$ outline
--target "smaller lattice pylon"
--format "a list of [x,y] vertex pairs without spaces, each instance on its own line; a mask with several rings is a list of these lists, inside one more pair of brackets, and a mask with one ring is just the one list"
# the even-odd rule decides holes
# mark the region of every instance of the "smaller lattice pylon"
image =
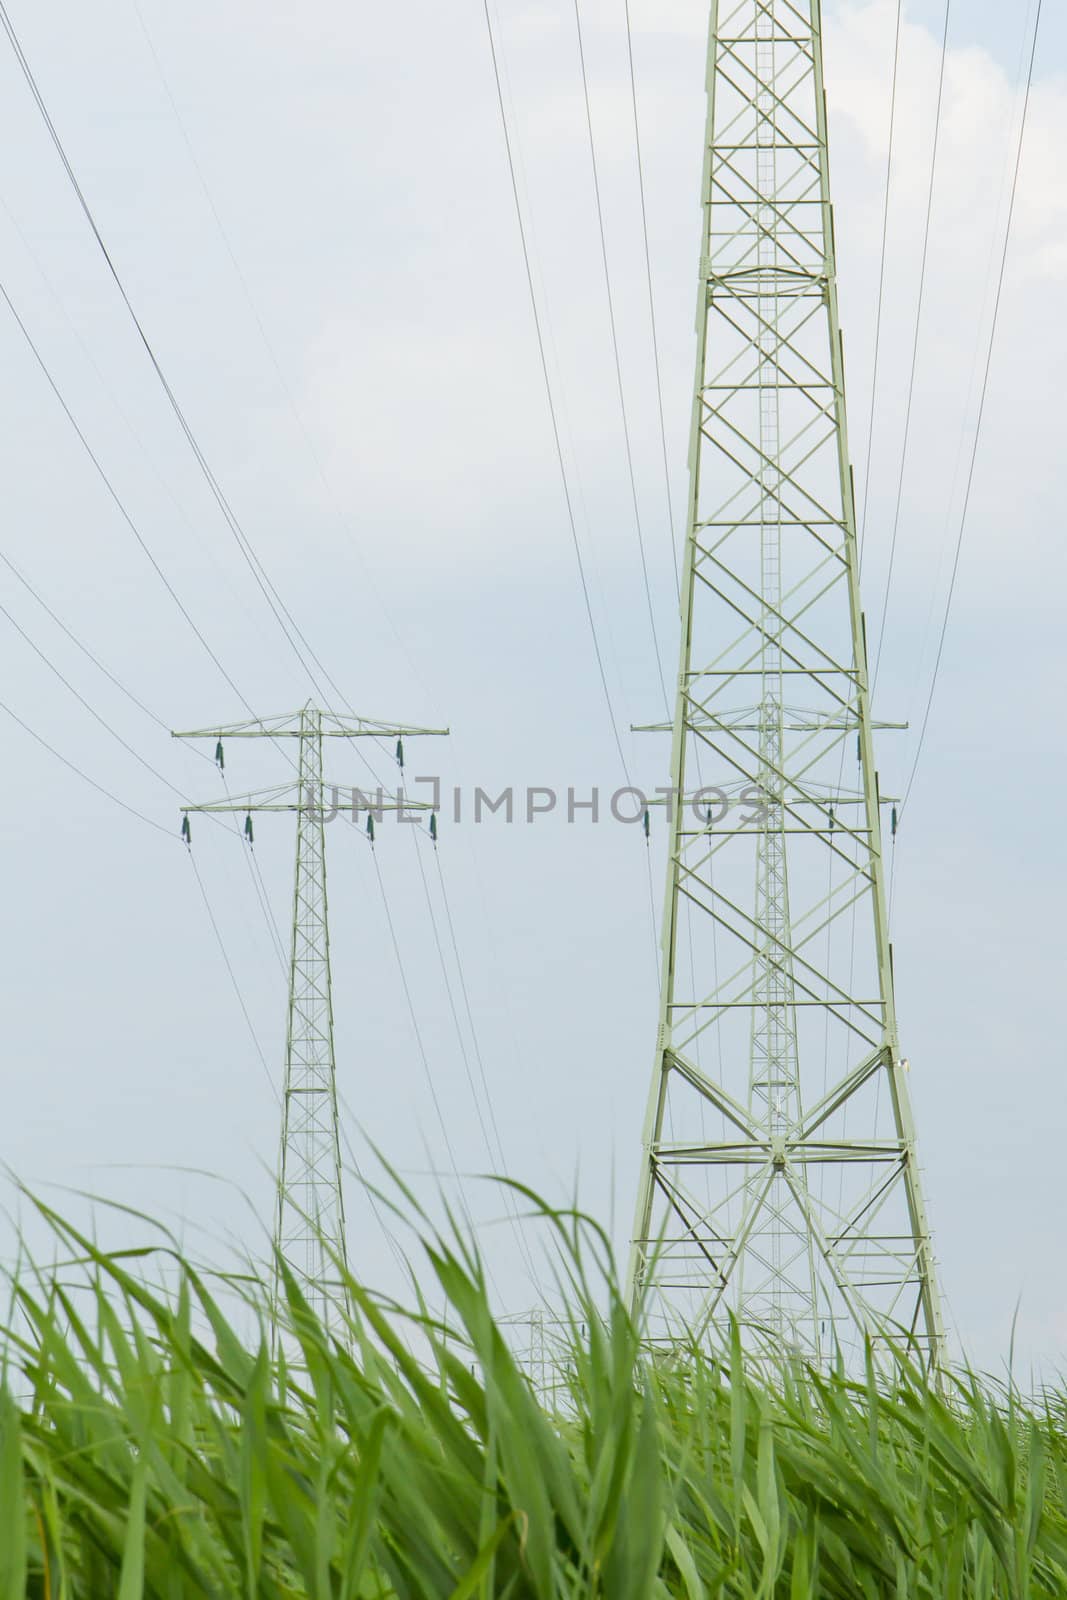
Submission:
[[[282,1118],[273,1237],[275,1274],[282,1260],[291,1268],[309,1304],[325,1324],[337,1303],[338,1267],[347,1268],[347,1260],[338,1113],[326,879],[325,822],[341,810],[341,790],[331,784],[328,802],[322,773],[324,738],[397,740],[397,759],[403,765],[403,739],[449,732],[326,712],[307,704],[297,713],[173,734],[177,739],[213,741],[221,767],[225,740],[250,738],[295,739],[300,743],[296,780],[252,793],[183,807],[183,833],[188,842],[190,813],[237,813],[246,815],[246,837],[251,841],[254,812],[290,812],[297,816],[297,829]],[[378,785],[372,793],[358,787],[345,791],[353,818],[364,814],[372,842],[374,817],[384,812],[432,811],[428,803],[407,798],[401,791],[391,798]]]

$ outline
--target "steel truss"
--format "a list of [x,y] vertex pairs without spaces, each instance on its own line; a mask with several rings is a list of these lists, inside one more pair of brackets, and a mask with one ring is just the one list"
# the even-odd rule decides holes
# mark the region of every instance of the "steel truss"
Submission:
[[[671,759],[672,794],[660,1016],[630,1262],[630,1292],[655,1338],[702,1337],[731,1310],[748,1334],[818,1359],[868,1338],[908,1340],[928,1364],[938,1362],[944,1335],[894,1003],[878,779],[875,769],[839,326],[818,0],[712,0],[708,59],[708,106],[688,520],[681,603],[682,641]],[[735,802],[717,816],[699,800],[704,784],[721,789]]]
[[[182,808],[185,813],[295,812],[297,825],[282,1116],[273,1237],[275,1274],[282,1260],[292,1269],[303,1294],[323,1325],[330,1325],[341,1300],[342,1269],[348,1266],[339,1130],[326,874],[325,822],[336,807],[327,805],[323,768],[324,738],[400,738],[447,732],[340,716],[308,705],[298,713],[174,735],[184,739],[206,739],[217,743],[236,738],[297,739],[298,747],[297,781],[250,794]],[[364,802],[368,812],[430,809],[425,803],[401,797],[391,801],[379,791]]]

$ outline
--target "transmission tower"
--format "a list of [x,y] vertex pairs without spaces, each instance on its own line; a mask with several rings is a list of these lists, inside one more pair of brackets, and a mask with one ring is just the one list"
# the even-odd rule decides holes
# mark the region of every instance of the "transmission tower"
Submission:
[[672,734],[670,823],[660,1014],[630,1260],[630,1292],[654,1339],[700,1338],[730,1310],[749,1336],[818,1360],[863,1340],[907,1339],[927,1364],[939,1361],[943,1330],[892,987],[880,794],[874,762],[853,484],[848,455],[818,0],[711,0],[695,380],[678,688]]
[[448,732],[336,715],[307,705],[295,714],[175,734],[177,738],[215,741],[217,762],[222,766],[224,740],[258,738],[298,740],[297,781],[243,796],[183,807],[187,840],[189,813],[244,813],[246,838],[252,840],[252,815],[262,812],[295,812],[297,828],[281,1134],[273,1238],[275,1264],[284,1260],[294,1272],[304,1295],[324,1324],[330,1320],[339,1281],[337,1262],[346,1267],[347,1260],[338,1115],[326,876],[326,821],[347,810],[354,820],[365,813],[372,842],[375,816],[387,811],[430,810],[426,804],[399,796],[390,800],[378,786],[373,793],[331,786],[329,802],[323,776],[323,742],[326,738],[395,740],[402,766],[404,737]]

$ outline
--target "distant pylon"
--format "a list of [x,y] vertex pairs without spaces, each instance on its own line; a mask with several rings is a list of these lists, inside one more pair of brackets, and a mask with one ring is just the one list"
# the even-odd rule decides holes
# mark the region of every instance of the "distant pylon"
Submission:
[[894,1001],[878,779],[875,773],[852,476],[848,456],[818,0],[712,0],[709,36],[703,214],[678,696],[672,731],[671,810],[659,1026],[630,1259],[630,1296],[644,1307],[651,1338],[701,1337],[732,1310],[748,1335],[816,1359],[851,1345],[894,1338],[936,1365],[944,1336]]
[[287,1262],[308,1301],[324,1324],[332,1319],[339,1277],[335,1263],[348,1266],[337,1097],[326,875],[325,822],[346,802],[354,814],[366,814],[372,841],[374,816],[389,810],[430,810],[424,802],[351,788],[343,795],[333,786],[328,809],[323,774],[323,738],[383,738],[400,741],[409,736],[448,732],[336,715],[307,705],[295,714],[176,734],[177,738],[214,740],[221,765],[224,740],[249,738],[296,739],[300,746],[296,781],[256,793],[182,808],[186,816],[197,812],[246,814],[246,837],[251,841],[254,812],[296,812],[297,828],[281,1134],[273,1238],[275,1263]]

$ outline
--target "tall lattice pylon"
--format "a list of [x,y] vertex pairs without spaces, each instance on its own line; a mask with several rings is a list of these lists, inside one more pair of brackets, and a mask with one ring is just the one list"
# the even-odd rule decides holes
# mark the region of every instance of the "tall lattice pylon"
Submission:
[[174,735],[183,739],[208,739],[216,744],[216,758],[222,765],[224,740],[255,738],[298,741],[297,781],[251,794],[182,808],[185,813],[243,813],[246,817],[246,836],[252,840],[252,815],[259,812],[295,812],[297,826],[281,1132],[273,1238],[275,1261],[288,1263],[310,1305],[324,1324],[331,1322],[338,1300],[338,1264],[348,1266],[338,1112],[326,871],[326,822],[348,809],[355,820],[365,813],[373,836],[373,818],[385,811],[429,810],[427,804],[398,795],[392,799],[377,786],[324,787],[323,742],[325,738],[397,740],[401,761],[404,737],[447,732],[333,714],[308,705],[295,714]]
[[894,1004],[879,787],[874,764],[853,484],[848,455],[818,0],[712,0],[703,213],[678,696],[672,731],[671,804],[660,1018],[630,1259],[630,1291],[654,1338],[701,1337],[731,1310],[746,1330],[816,1360],[868,1338],[909,1340],[928,1364],[939,1361],[944,1336]]

